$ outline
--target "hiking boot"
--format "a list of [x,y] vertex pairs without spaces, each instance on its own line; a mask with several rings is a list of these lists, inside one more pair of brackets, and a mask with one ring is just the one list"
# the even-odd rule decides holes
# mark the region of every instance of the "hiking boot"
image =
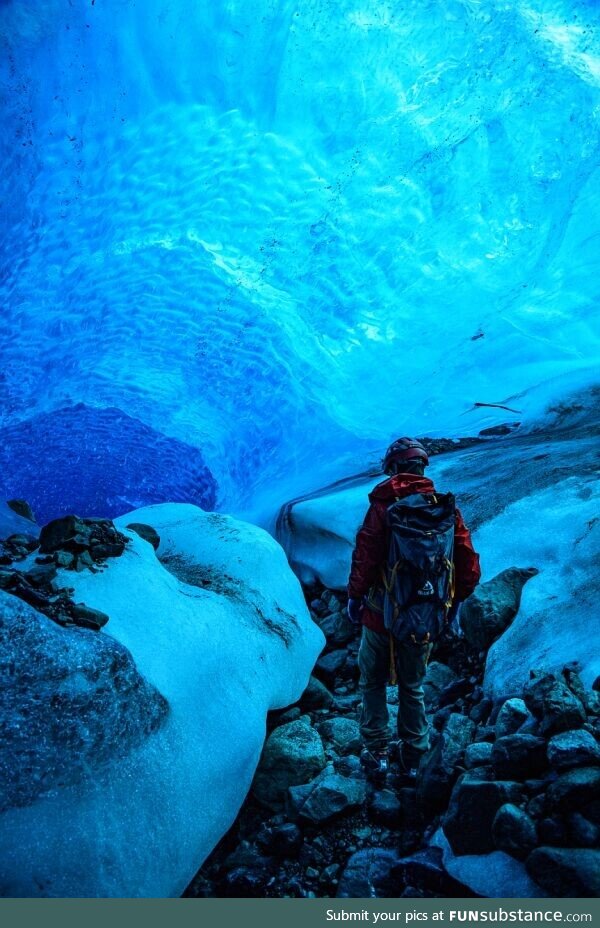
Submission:
[[390,759],[396,763],[399,769],[400,775],[412,781],[416,779],[417,772],[420,761],[422,755],[409,752],[406,744],[401,741],[395,741],[390,744]]
[[384,786],[389,769],[389,755],[387,749],[372,752],[364,747],[360,757],[360,761],[368,777],[378,786]]

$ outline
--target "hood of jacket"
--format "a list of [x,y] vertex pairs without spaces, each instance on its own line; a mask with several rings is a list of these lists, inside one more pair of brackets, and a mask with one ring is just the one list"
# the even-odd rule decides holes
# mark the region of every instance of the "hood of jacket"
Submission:
[[407,496],[414,493],[430,494],[435,492],[435,488],[433,482],[428,478],[414,474],[398,474],[384,480],[373,489],[369,495],[370,502],[374,502],[389,503],[397,497]]

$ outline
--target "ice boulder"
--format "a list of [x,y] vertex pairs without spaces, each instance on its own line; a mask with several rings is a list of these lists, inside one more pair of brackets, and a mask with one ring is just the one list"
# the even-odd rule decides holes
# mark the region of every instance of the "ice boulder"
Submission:
[[[110,620],[101,633],[52,627],[46,618],[6,595],[1,602],[21,611],[31,637],[22,644],[22,673],[34,688],[58,689],[77,722],[64,771],[49,776],[56,746],[47,732],[48,757],[40,757],[40,741],[32,739],[29,769],[19,770],[22,788],[0,816],[1,894],[16,896],[178,896],[216,843],[231,824],[250,786],[264,740],[266,711],[290,704],[301,695],[324,640],[319,629],[310,619],[300,587],[276,541],[259,528],[185,504],[162,504],[127,514],[115,523],[131,539],[121,557],[112,559],[101,573],[59,571],[57,581],[75,589],[74,598],[109,615]],[[110,654],[127,663],[133,685],[127,700],[127,689],[103,690],[104,703],[96,704],[89,694],[112,680]],[[55,683],[50,672],[42,679],[33,656],[40,653],[44,642],[62,655],[63,680]],[[4,692],[5,721],[25,697],[14,681]],[[126,526],[136,522],[152,527],[161,539],[158,550]],[[31,700],[32,713],[47,711]]]

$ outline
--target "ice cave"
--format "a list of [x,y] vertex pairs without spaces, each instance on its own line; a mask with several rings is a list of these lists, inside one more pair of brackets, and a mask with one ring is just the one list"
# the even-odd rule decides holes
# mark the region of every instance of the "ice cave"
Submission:
[[[113,0],[0,0],[0,192],[0,732],[0,896],[333,896],[600,896],[600,688],[598,459],[600,327],[600,6],[592,0]],[[433,739],[413,785],[373,795],[360,770],[358,640],[345,610],[354,543],[389,444],[403,434],[425,441],[434,485],[455,494],[481,560],[482,584],[461,606],[464,629],[432,655],[424,696]],[[467,821],[473,793],[484,810],[480,824]],[[469,631],[493,613],[501,625]]]

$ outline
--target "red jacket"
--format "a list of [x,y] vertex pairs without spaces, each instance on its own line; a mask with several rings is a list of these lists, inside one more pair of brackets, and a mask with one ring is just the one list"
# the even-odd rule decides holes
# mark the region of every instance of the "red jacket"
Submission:
[[[371,587],[381,579],[381,569],[387,558],[390,538],[386,515],[388,506],[397,498],[416,493],[428,494],[436,492],[432,481],[427,478],[411,474],[399,474],[386,479],[377,485],[369,495],[370,505],[362,525],[357,534],[348,587],[349,597],[360,599],[367,594]],[[464,522],[461,514],[457,507],[454,547],[455,589],[454,603],[461,602],[471,594],[479,582],[481,574],[478,555],[473,548],[469,531]],[[382,614],[364,607],[362,621],[364,625],[376,631],[385,632]]]

